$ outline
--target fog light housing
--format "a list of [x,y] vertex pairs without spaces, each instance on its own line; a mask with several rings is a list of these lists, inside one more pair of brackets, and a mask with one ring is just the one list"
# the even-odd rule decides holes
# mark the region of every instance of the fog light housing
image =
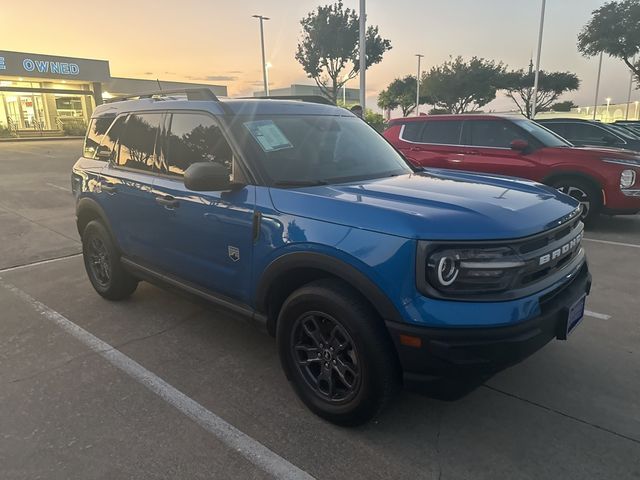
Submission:
[[620,187],[623,188],[628,188],[634,185],[634,184],[636,180],[636,174],[635,170],[631,170],[629,169],[627,170],[623,170],[620,177]]

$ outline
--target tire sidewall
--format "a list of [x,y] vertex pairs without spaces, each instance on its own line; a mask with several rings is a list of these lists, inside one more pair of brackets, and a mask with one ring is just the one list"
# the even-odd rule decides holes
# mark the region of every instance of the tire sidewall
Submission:
[[[117,265],[118,254],[115,248],[108,232],[104,226],[99,221],[91,221],[86,227],[82,236],[82,246],[84,265],[91,283],[96,291],[101,294],[107,294],[114,284],[114,275]],[[89,263],[88,247],[91,241],[94,237],[98,237],[103,242],[108,254],[109,265],[111,274],[109,280],[108,285],[103,285],[95,278],[93,270]]]
[[552,186],[557,189],[564,187],[574,187],[579,189],[587,195],[590,205],[588,214],[581,219],[586,223],[592,221],[598,214],[601,208],[602,201],[596,189],[587,182],[577,178],[564,178],[555,181]]
[[[375,408],[376,402],[384,387],[375,373],[377,362],[388,360],[381,351],[379,359],[371,347],[381,340],[375,338],[374,331],[379,325],[366,324],[375,320],[373,311],[363,319],[360,315],[353,316],[354,310],[343,298],[330,295],[332,291],[316,288],[303,288],[290,296],[282,307],[277,328],[277,343],[283,370],[301,399],[311,410],[323,417],[342,417],[366,415]],[[296,320],[306,313],[312,311],[322,312],[331,316],[347,331],[355,345],[359,361],[361,379],[357,394],[349,400],[338,403],[331,403],[319,397],[311,388],[295,364],[291,349],[292,330]]]

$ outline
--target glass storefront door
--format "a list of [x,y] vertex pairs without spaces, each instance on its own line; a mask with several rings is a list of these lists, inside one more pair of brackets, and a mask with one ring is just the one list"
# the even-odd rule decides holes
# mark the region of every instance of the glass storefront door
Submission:
[[51,128],[48,124],[44,106],[44,100],[41,94],[26,94],[22,95],[6,95],[5,98],[8,121],[15,129],[24,130],[45,130]]

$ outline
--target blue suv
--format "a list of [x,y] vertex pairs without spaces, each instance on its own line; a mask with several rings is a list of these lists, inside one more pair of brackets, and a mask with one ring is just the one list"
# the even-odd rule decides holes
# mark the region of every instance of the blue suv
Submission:
[[581,320],[591,280],[581,242],[583,231],[578,202],[553,189],[530,181],[462,172],[412,167],[382,136],[348,111],[307,97],[296,100],[245,99],[219,100],[206,89],[141,96],[98,106],[90,122],[82,156],[73,167],[72,186],[77,202],[77,219],[87,273],[96,292],[110,300],[123,300],[132,294],[140,280],[173,286],[240,313],[276,337],[282,367],[300,399],[316,414],[339,425],[363,424],[379,412],[400,386],[450,378],[463,383],[486,377],[527,357],[553,339],[564,339]]

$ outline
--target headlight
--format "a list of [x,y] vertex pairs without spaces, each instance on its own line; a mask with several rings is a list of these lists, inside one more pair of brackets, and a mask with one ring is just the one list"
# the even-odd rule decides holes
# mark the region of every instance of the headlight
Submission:
[[439,292],[452,294],[469,294],[485,292],[498,292],[509,288],[519,269],[525,264],[511,247],[499,247],[486,249],[472,248],[448,249],[436,250],[428,254],[426,261],[427,270],[426,274],[429,284]]
[[620,187],[623,188],[628,188],[634,185],[636,178],[636,172],[633,170],[625,170],[621,172],[620,183]]

